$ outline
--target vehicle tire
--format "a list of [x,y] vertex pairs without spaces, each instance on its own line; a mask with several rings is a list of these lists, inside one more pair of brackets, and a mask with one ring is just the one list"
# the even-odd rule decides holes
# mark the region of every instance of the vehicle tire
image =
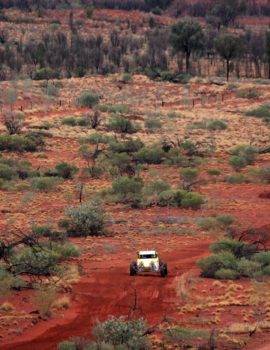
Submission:
[[130,276],[135,276],[137,273],[136,263],[134,262],[133,261],[130,265]]
[[167,264],[168,263],[161,263],[160,268],[160,273],[161,277],[166,277],[168,273]]

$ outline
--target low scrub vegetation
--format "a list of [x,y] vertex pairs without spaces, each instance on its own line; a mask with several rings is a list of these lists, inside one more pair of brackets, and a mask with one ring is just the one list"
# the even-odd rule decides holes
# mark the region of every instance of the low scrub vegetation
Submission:
[[259,107],[254,109],[247,112],[246,113],[247,116],[253,116],[257,118],[259,118],[268,123],[270,123],[270,105],[268,104],[264,104],[260,106]]
[[139,131],[140,128],[139,125],[134,123],[130,120],[124,117],[116,115],[112,117],[108,124],[108,129],[117,133],[122,133],[133,134]]
[[[85,350],[89,349],[98,350],[120,349],[127,350],[147,350],[151,348],[151,342],[147,334],[147,324],[145,320],[141,318],[128,320],[125,316],[116,317],[113,316],[102,323],[98,322],[93,331],[94,341],[90,343],[81,340],[80,343],[85,345],[78,348]],[[75,340],[65,341],[58,345],[58,350],[78,350],[76,338]]]
[[82,204],[78,207],[70,208],[66,210],[66,215],[68,216],[69,220],[68,234],[71,236],[97,236],[105,234],[106,232],[105,228],[108,217],[105,210],[102,207],[100,202],[94,201],[89,201],[89,202]]
[[198,264],[202,271],[201,273],[203,277],[223,279],[256,278],[261,278],[264,276],[269,276],[270,272],[270,251],[259,251],[256,245],[237,240],[227,239],[223,239],[209,246],[213,255],[209,256],[198,261]]
[[254,164],[258,150],[255,148],[251,146],[247,145],[239,145],[232,149],[231,154],[232,154],[229,160],[230,165],[235,169],[233,170],[239,171],[248,165]]

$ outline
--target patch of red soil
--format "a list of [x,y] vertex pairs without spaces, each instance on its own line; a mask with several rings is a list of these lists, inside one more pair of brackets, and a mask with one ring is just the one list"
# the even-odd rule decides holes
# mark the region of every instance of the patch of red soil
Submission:
[[265,191],[259,194],[259,198],[270,199],[270,191]]

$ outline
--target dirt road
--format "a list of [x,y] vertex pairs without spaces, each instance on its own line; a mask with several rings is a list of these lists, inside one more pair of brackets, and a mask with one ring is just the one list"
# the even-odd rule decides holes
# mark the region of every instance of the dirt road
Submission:
[[196,267],[196,260],[208,252],[208,242],[201,243],[197,241],[192,244],[178,245],[174,252],[161,252],[169,267],[169,275],[166,279],[154,275],[130,277],[128,273],[128,265],[129,261],[122,256],[120,262],[117,256],[107,265],[96,262],[86,267],[87,273],[74,288],[72,295],[72,307],[65,313],[65,318],[58,320],[43,321],[15,338],[17,340],[0,345],[1,350],[54,350],[60,341],[76,336],[90,337],[92,325],[98,320],[104,320],[110,315],[128,315],[134,308],[137,314],[146,318],[150,325],[158,323],[164,315],[173,316],[176,312],[177,299],[175,282],[176,277],[189,270]]

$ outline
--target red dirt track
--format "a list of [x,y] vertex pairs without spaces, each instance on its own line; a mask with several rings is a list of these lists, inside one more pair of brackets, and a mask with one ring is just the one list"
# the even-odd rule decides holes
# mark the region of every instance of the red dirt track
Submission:
[[[72,292],[72,306],[66,313],[65,318],[59,321],[52,320],[48,322],[43,321],[37,325],[32,329],[27,330],[24,334],[17,337],[16,341],[5,343],[1,345],[1,350],[24,350],[35,349],[51,350],[56,349],[57,344],[63,340],[71,337],[78,336],[88,337],[91,336],[91,326],[97,319],[101,320],[105,319],[110,315],[118,315],[129,314],[134,302],[134,292],[136,289],[137,297],[137,314],[146,318],[151,326],[157,323],[166,315],[174,317],[178,314],[176,309],[177,301],[175,278],[185,272],[195,267],[195,263],[197,259],[206,254],[208,250],[209,240],[199,244],[196,239],[195,242],[183,245],[179,244],[177,250],[169,253],[162,252],[162,248],[159,249],[163,258],[168,262],[169,270],[169,275],[166,279],[153,275],[130,277],[128,273],[129,260],[119,260],[116,253],[113,259],[114,267],[107,267],[102,263],[88,264],[88,271],[85,265],[86,274],[74,288]],[[180,242],[183,237],[172,237]],[[107,264],[111,264],[111,259]],[[166,249],[166,243],[163,248]]]

